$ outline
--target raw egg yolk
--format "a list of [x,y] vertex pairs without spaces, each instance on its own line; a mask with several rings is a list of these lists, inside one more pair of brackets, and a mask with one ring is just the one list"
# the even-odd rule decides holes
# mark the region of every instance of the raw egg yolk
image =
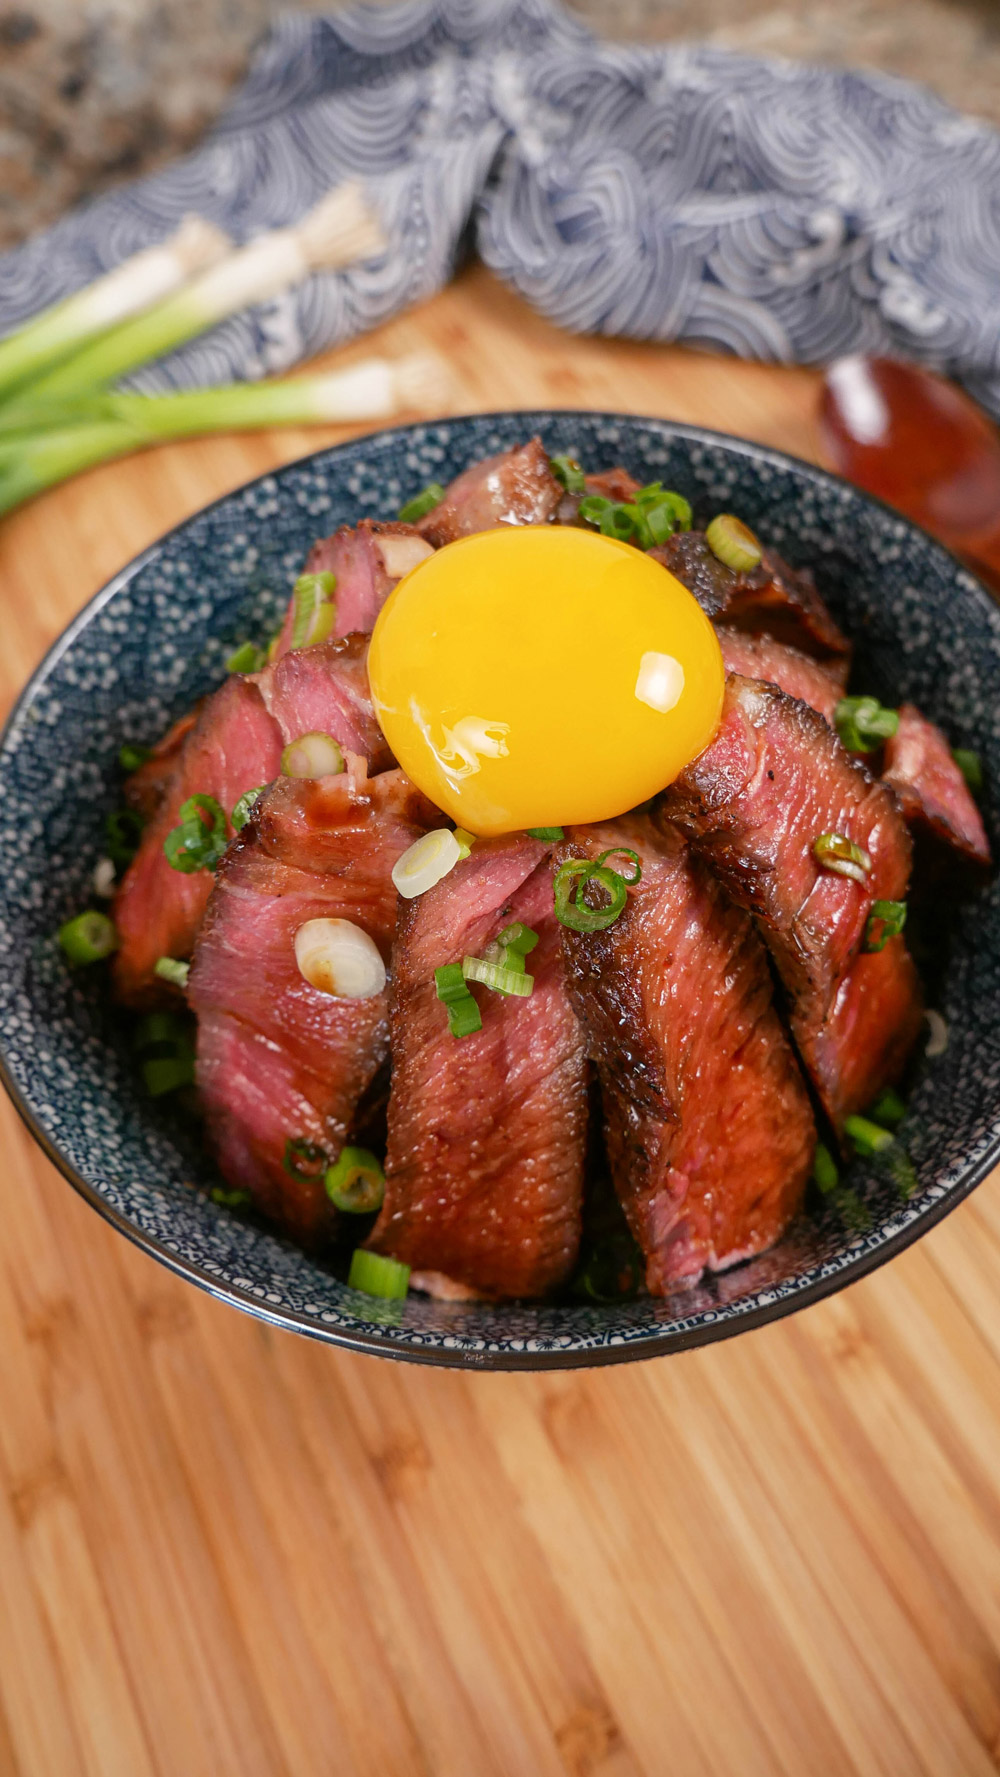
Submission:
[[720,718],[725,675],[716,633],[693,596],[671,573],[632,546],[577,527],[525,526],[481,532],[445,546],[414,567],[391,593],[375,625],[367,664],[375,709],[389,746],[411,780],[458,824],[481,836],[528,828],[591,822],[621,814],[664,788],[712,739]]

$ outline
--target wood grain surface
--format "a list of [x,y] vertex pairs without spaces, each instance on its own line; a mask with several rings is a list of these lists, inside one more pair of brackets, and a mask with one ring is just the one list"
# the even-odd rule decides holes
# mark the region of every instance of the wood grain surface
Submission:
[[[909,1254],[825,1304],[701,1352],[610,1370],[534,1376],[450,1374],[349,1355],[255,1323],[171,1276],[109,1229],[49,1167],[4,1100],[0,1189],[0,1772],[25,1777],[892,1777],[978,1777],[1000,1769],[1000,1187],[997,1175]],[[572,339],[549,328],[477,270],[385,331],[376,342],[395,353],[429,343],[453,362],[459,409],[551,404],[616,408],[704,422],[812,456],[816,377],[647,346]],[[110,573],[175,522],[258,472],[344,434],[332,429],[172,445],[83,477],[0,523],[3,696],[8,703],[53,637]]]

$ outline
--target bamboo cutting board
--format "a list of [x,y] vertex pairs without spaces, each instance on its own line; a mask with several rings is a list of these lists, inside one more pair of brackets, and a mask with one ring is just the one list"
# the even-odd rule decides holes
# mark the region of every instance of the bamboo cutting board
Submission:
[[[169,1275],[110,1230],[46,1164],[4,1099],[0,1221],[0,1773],[28,1777],[802,1777],[984,1777],[1000,1765],[1000,1175],[901,1259],[833,1300],[720,1346],[649,1364],[549,1375],[454,1375],[345,1354],[253,1322]],[[648,346],[569,339],[539,321],[481,271],[467,272],[447,293],[338,358],[431,345],[451,359],[463,410],[541,404],[621,409],[698,421],[812,456],[816,377]],[[245,479],[346,433],[330,430],[176,444],[86,476],[0,523],[3,692],[8,703],[53,637],[105,578],[171,525]]]

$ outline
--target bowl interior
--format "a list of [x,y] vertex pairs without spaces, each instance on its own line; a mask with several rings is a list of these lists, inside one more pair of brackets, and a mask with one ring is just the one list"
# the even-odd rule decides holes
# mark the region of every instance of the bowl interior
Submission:
[[393,430],[320,453],[229,495],[166,537],[104,588],[53,648],[15,710],[0,748],[0,1053],[9,1089],[57,1164],[117,1226],[175,1269],[244,1308],[332,1341],[428,1361],[506,1367],[602,1362],[703,1342],[787,1311],[869,1270],[937,1219],[989,1171],[1000,1146],[1000,903],[995,884],[946,909],[934,947],[935,997],[950,1030],[945,1053],[920,1063],[903,1132],[919,1183],[908,1197],[888,1178],[857,1164],[849,1179],[851,1199],[814,1205],[771,1253],[667,1300],[604,1305],[373,1304],[288,1243],[212,1202],[206,1190],[218,1180],[192,1129],[179,1126],[176,1111],[145,1097],[128,1050],[127,1032],[108,1004],[99,971],[69,973],[52,934],[83,902],[122,778],[115,759],[123,740],[153,742],[173,718],[223,679],[225,657],[237,642],[272,630],[313,538],[364,514],[391,517],[414,491],[538,430],[551,451],[570,451],[597,469],[615,463],[686,493],[702,523],[720,509],[738,512],[794,564],[810,565],[835,615],[857,644],[853,684],[894,703],[910,697],[944,726],[952,742],[979,750],[985,767],[984,816],[996,845],[1000,778],[1000,615],[980,587],[937,545],[890,511],[824,473],[761,448],[671,423],[600,414],[535,412],[480,416]]

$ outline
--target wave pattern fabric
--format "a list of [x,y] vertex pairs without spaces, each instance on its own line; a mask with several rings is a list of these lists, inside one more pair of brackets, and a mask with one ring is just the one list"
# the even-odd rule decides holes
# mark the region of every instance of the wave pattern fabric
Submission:
[[267,38],[243,88],[205,145],[167,169],[99,199],[0,260],[0,331],[173,230],[184,214],[196,210],[243,241],[261,229],[294,221],[341,177],[361,177],[382,217],[390,244],[383,259],[345,272],[316,274],[298,288],[227,323],[131,381],[153,390],[259,377],[374,326],[441,287],[469,247],[540,311],[566,329],[697,343],[752,358],[815,362],[856,350],[914,358],[955,376],[1000,415],[1000,133],[956,113],[928,92],[887,75],[807,67],[700,47],[624,46],[599,41],[550,0],[405,0],[389,7],[358,6],[333,18],[289,16]]

